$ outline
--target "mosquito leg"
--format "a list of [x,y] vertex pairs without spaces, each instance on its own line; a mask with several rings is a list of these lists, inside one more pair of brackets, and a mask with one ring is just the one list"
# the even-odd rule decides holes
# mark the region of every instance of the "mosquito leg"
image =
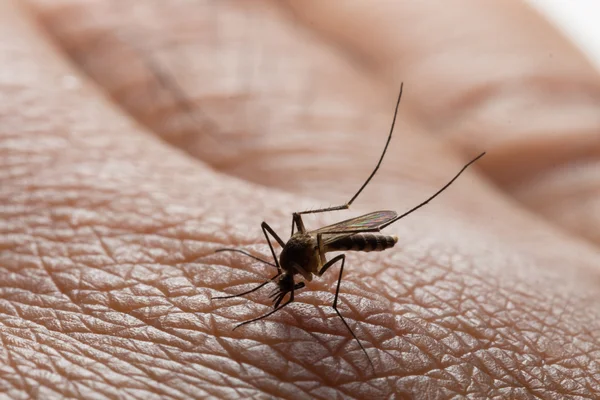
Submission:
[[267,281],[264,282],[254,288],[244,292],[238,294],[225,296],[212,297],[212,299],[227,299],[236,297],[240,297],[256,291],[263,287],[267,284],[271,282],[278,277],[282,273],[278,273]]
[[296,226],[299,233],[305,233],[306,231],[301,215],[301,213],[293,213],[292,218],[292,226],[290,238],[294,233],[294,226]]
[[223,252],[227,251],[232,252],[237,252],[245,255],[253,259],[261,262],[265,264],[269,265],[273,267],[277,267],[276,265],[272,263],[255,256],[245,251],[240,249],[230,248],[221,248],[216,250],[215,249],[215,253],[219,252]]
[[285,244],[279,236],[275,232],[267,223],[263,221],[261,227],[266,238],[269,246],[277,268],[281,272],[281,268],[277,257],[270,239],[268,233],[279,243],[282,248],[285,247]]
[[238,294],[226,296],[220,296],[212,298],[214,299],[226,299],[230,298],[243,296],[258,290],[279,276],[282,272],[280,267],[273,247],[270,239],[268,235],[270,233],[283,248],[285,244],[274,231],[267,223],[263,221],[261,225],[263,232],[268,243],[272,254],[275,261],[275,264],[269,262],[253,255],[245,251],[239,249],[227,248],[218,249],[214,252],[223,252],[225,251],[238,252],[256,260],[277,268],[278,272],[276,275],[252,289]]
[[370,182],[378,170],[387,151],[389,144],[391,140],[395,125],[397,117],[399,105],[401,100],[403,88],[403,84],[401,84],[399,93],[391,126],[389,134],[384,148],[379,160],[374,169],[371,173],[367,179],[356,193],[347,203],[343,205],[324,208],[320,209],[303,211],[296,214],[305,214],[320,213],[332,211],[343,210],[348,209],[350,206]]
[[234,327],[233,330],[234,330],[244,325],[254,322],[258,321],[267,317],[282,309],[289,304],[294,301],[294,290],[296,287],[295,285],[290,292],[290,296],[288,300],[282,305],[269,312],[268,313],[257,318],[252,319],[241,323]]
[[[271,282],[281,274],[279,271],[278,273],[267,281],[266,281],[254,288],[250,290],[237,294],[233,295],[213,297],[212,299],[225,299],[237,297],[240,297],[258,290],[267,284]],[[237,249],[227,248],[223,248],[215,251],[216,252],[223,252],[225,251],[238,252],[256,260],[264,263],[271,266],[276,267],[276,265],[253,255],[243,250]]]
[[278,261],[273,248],[270,240],[267,234],[267,232],[271,234],[279,244],[284,248],[285,244],[266,222],[262,222],[261,226],[270,248],[273,256],[275,260],[275,264],[272,263],[255,256],[245,251],[240,249],[230,248],[223,248],[215,250],[215,253],[228,251],[233,252],[237,252],[245,255],[256,260],[279,269]]
[[[351,205],[351,201],[343,205],[336,206],[319,209],[311,210],[307,210],[298,212],[297,214],[306,214],[321,213],[333,211],[344,210],[349,209],[350,205]],[[356,196],[355,194],[355,197],[351,200],[353,201]]]
[[261,228],[267,237],[267,232],[271,234],[281,247],[285,247],[285,243],[276,233],[267,223],[263,221],[261,224]]
[[343,272],[344,265],[345,261],[345,254],[340,254],[329,261],[324,265],[318,275],[322,276],[332,265],[341,260],[340,272],[339,274],[335,296],[332,306],[336,313],[340,318],[346,327],[353,337],[357,342],[369,361],[369,362],[374,370],[374,366],[371,359],[363,346],[337,308],[337,305]]

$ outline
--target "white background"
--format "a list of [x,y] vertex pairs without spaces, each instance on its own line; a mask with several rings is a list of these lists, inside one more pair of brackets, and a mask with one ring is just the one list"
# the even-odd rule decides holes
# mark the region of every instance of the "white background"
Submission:
[[587,54],[588,58],[600,68],[600,0],[526,0],[533,6],[544,14],[568,37],[581,49]]

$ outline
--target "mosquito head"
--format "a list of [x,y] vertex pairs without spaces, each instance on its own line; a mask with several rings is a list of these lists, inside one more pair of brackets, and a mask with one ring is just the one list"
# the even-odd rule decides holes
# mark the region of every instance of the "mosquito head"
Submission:
[[281,275],[277,283],[278,285],[278,290],[283,293],[285,294],[291,291],[295,284],[293,274],[289,273],[286,272]]
[[297,290],[302,288],[305,286],[304,282],[295,283],[294,280],[293,274],[289,273],[283,273],[277,282],[278,287],[271,292],[269,296],[273,300],[274,304],[274,308],[278,307],[287,293],[292,292],[292,290]]

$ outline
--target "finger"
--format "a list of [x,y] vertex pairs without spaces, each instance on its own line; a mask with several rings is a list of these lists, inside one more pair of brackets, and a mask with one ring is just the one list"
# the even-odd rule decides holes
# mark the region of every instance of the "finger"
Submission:
[[344,2],[342,6],[334,2],[288,2],[300,20],[366,60],[376,74],[392,84],[402,80],[410,83],[415,89],[406,100],[418,123],[440,137],[469,151],[483,147],[491,153],[484,164],[486,173],[504,189],[532,210],[596,243],[600,243],[598,213],[593,211],[600,205],[600,135],[600,81],[598,73],[573,45],[562,37],[558,31],[521,1],[491,2],[459,0],[441,10],[437,2],[382,2],[375,6],[362,2]]

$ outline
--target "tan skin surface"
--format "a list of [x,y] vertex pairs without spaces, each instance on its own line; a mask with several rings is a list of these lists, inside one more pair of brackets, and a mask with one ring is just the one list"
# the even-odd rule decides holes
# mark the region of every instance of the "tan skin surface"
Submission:
[[[377,398],[447,398],[456,395],[515,398],[593,398],[600,388],[600,270],[598,198],[600,135],[598,75],[569,44],[520,2],[457,1],[440,12],[432,2],[378,2],[378,7],[347,1],[322,9],[324,2],[200,2],[178,1],[104,2],[30,0],[27,10],[3,1],[0,10],[0,213],[0,390],[11,398],[92,397],[165,398],[214,397]],[[244,290],[274,273],[271,268],[234,254],[212,254],[217,247],[236,246],[269,257],[259,225],[264,218],[285,240],[293,211],[346,202],[372,169],[383,145],[400,79],[406,83],[399,126],[379,175],[352,207],[356,214],[386,208],[403,212],[442,186],[468,159],[484,149],[489,154],[433,204],[385,230],[400,237],[395,248],[379,254],[355,254],[348,256],[339,307],[375,362],[374,372],[331,308],[337,268],[297,294],[297,303],[266,321],[231,331],[235,324],[269,311],[268,288],[246,299],[215,301],[211,297]],[[191,117],[154,80],[138,49],[143,48],[179,81],[204,115]],[[344,212],[304,219],[309,229],[355,214]],[[97,86],[78,68],[95,77]],[[101,92],[104,86],[116,102]]]

